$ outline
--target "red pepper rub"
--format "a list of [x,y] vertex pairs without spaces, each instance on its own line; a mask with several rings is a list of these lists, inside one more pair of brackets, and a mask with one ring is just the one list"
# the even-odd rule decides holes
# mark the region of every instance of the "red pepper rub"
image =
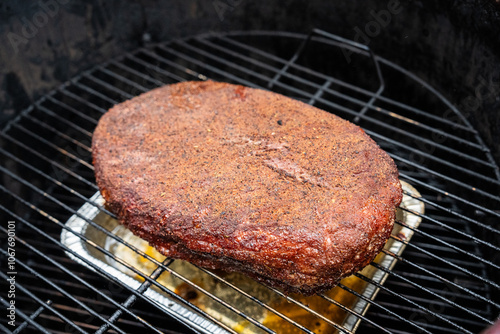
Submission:
[[223,83],[207,82],[185,82],[158,88],[115,106],[101,118],[93,136],[92,148],[97,183],[107,204],[123,224],[168,257],[186,260],[207,268],[242,272],[259,281],[287,292],[316,293],[332,288],[343,278],[365,267],[382,248],[391,233],[396,210],[403,196],[395,163],[362,129],[336,116],[295,100],[271,92]]

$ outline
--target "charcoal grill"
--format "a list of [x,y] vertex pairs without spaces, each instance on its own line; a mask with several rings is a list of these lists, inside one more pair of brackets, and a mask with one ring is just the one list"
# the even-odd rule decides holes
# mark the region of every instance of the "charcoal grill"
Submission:
[[[411,332],[475,333],[493,324],[499,313],[499,228],[500,176],[498,166],[478,133],[458,109],[432,87],[407,70],[373,53],[367,46],[315,29],[311,34],[253,31],[199,35],[144,47],[84,72],[43,97],[24,111],[0,132],[2,215],[1,235],[4,241],[9,232],[6,220],[15,221],[16,283],[16,327],[9,326],[5,315],[0,318],[1,332],[30,333],[131,333],[145,331],[155,333],[197,332],[199,328],[179,323],[145,293],[152,285],[161,288],[158,277],[172,266],[173,261],[168,259],[161,263],[117,236],[115,240],[156,265],[149,276],[136,271],[142,283],[134,290],[60,242],[61,231],[69,228],[64,224],[86,203],[111,216],[107,209],[89,198],[97,191],[91,160],[91,136],[99,118],[113,105],[156,87],[185,80],[216,80],[269,89],[316,106],[360,125],[397,162],[401,179],[417,188],[423,197],[415,198],[425,205],[425,212],[410,242],[400,239],[407,248],[397,259],[396,268],[387,271],[388,277],[384,284],[374,282],[360,274],[356,275],[380,289],[365,315],[349,312],[360,319],[359,332]],[[8,272],[1,269],[2,310],[8,308],[9,299],[2,293],[8,290]],[[230,305],[233,315],[256,323],[261,332],[273,332],[238,309],[237,305]],[[196,308],[186,294],[163,290],[178,302]],[[1,268],[7,268],[7,246],[3,243],[1,249]],[[200,294],[204,290],[193,281],[186,280],[190,290]],[[223,285],[238,289],[221,274],[214,275]],[[313,332],[297,320],[290,320],[301,332]],[[262,308],[272,308],[251,295],[246,297]],[[307,312],[316,312],[292,297],[288,298]],[[236,332],[212,317],[210,321],[230,332]],[[341,332],[350,332],[340,324],[332,323],[331,327]],[[82,241],[93,248],[95,242],[80,234]],[[362,297],[356,292],[341,284],[346,293]],[[117,256],[102,247],[101,252],[113,259]],[[348,63],[345,57],[346,51],[350,54]],[[86,266],[73,259],[78,257]],[[90,219],[89,224],[99,229]]]

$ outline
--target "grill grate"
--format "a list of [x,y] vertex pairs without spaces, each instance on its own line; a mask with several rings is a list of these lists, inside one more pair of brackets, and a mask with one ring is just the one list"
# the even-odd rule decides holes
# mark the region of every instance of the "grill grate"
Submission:
[[[85,72],[47,95],[26,110],[0,133],[2,221],[16,220],[16,327],[10,326],[4,316],[0,318],[0,330],[7,333],[67,333],[129,333],[147,330],[158,333],[191,332],[197,329],[170,319],[167,312],[143,293],[150,287],[155,287],[178,301],[195,309],[199,308],[163,286],[158,278],[164,272],[170,272],[200,294],[203,288],[174,271],[170,261],[160,262],[89,220],[88,223],[156,265],[151,275],[145,275],[102,247],[100,251],[141,276],[143,282],[137,290],[127,287],[101,269],[89,270],[73,262],[63,252],[79,255],[59,242],[64,223],[87,201],[112,216],[106,209],[88,199],[97,191],[91,161],[91,136],[98,119],[112,105],[159,86],[180,81],[213,79],[269,89],[314,105],[357,123],[391,155],[399,166],[401,179],[419,188],[427,210],[411,241],[407,246],[395,269],[388,270],[372,262],[390,275],[383,286],[362,275],[356,275],[381,289],[374,302],[343,284],[342,289],[368,302],[371,306],[366,314],[359,314],[362,332],[476,332],[493,323],[499,312],[498,286],[500,249],[499,210],[500,176],[498,167],[477,132],[455,107],[436,91],[415,76],[387,60],[372,54],[366,47],[317,30],[308,36],[286,33],[251,32],[198,36],[143,48]],[[311,329],[267,305],[218,274],[202,270],[226,286],[290,322],[301,331],[311,333]],[[273,332],[257,320],[214,295],[212,299],[264,332]],[[287,297],[290,303],[316,315],[334,329],[348,333],[344,327],[295,298]],[[7,267],[7,245],[1,244],[1,269]],[[0,289],[8,291],[7,271],[2,269]],[[327,302],[348,309],[340,302],[322,295]],[[8,231],[3,222],[0,230],[4,241]],[[231,333],[235,331],[212,317],[212,321],[219,324]],[[1,297],[0,301],[4,310],[10,301]],[[96,244],[80,235],[91,248]]]

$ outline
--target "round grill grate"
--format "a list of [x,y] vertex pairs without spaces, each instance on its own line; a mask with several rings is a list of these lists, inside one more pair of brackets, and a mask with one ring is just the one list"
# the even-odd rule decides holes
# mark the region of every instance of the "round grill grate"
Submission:
[[[15,220],[16,245],[16,328],[9,325],[7,317],[1,317],[0,327],[3,332],[97,332],[133,333],[147,330],[160,333],[200,331],[215,324],[229,332],[241,331],[272,332],[272,327],[252,312],[240,309],[243,300],[289,321],[297,332],[355,331],[394,332],[477,332],[493,323],[499,312],[500,236],[499,227],[500,177],[498,167],[477,132],[456,108],[432,87],[390,61],[373,55],[368,47],[316,30],[310,35],[270,32],[252,32],[204,35],[146,47],[87,71],[48,94],[26,110],[0,133],[2,211],[2,241],[9,231],[6,221]],[[136,277],[139,287],[132,288],[60,241],[61,230],[72,231],[65,223],[86,203],[108,214],[101,204],[89,199],[97,190],[94,180],[90,146],[92,133],[100,116],[113,105],[156,87],[180,81],[207,79],[224,81],[272,90],[316,106],[360,125],[397,162],[402,180],[416,188],[423,196],[413,199],[425,205],[425,213],[419,214],[421,221],[410,241],[397,240],[407,245],[402,255],[386,253],[398,262],[393,269],[386,269],[373,262],[372,267],[388,274],[383,285],[361,274],[357,276],[379,291],[375,299],[371,299],[345,285],[341,285],[344,294],[371,305],[365,314],[343,300],[323,296],[324,303],[318,310],[299,297],[289,296],[290,309],[276,309],[261,296],[245,292],[245,288],[222,274],[203,272],[241,296],[231,301],[206,291],[203,284],[177,268],[174,261],[157,262],[146,249],[138,249],[128,241],[105,230],[91,219],[82,218],[90,227],[98,230],[153,266],[152,273],[144,274],[134,269],[134,259],[123,259],[82,232],[75,232],[79,240],[98,257],[117,262]],[[211,314],[207,323],[197,325],[182,319],[183,326],[168,316],[173,313],[160,306],[146,293],[151,287],[183,306],[202,313],[207,309],[192,300],[200,295],[223,308],[228,321]],[[180,276],[187,289],[171,292],[160,277],[165,272]],[[331,318],[329,304],[335,305],[356,319],[356,327]],[[8,247],[4,242],[0,250],[2,269],[8,266]],[[7,270],[0,272],[2,292],[9,290]],[[291,313],[296,307],[317,320],[311,322]],[[9,299],[0,299],[4,311]],[[409,228],[400,220],[399,225]]]

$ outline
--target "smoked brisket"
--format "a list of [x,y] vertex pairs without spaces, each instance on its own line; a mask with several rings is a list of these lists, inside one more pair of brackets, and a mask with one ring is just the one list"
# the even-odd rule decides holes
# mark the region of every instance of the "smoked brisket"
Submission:
[[96,180],[107,205],[132,232],[147,241],[167,257],[186,260],[206,268],[241,272],[268,285],[290,292],[313,294],[332,288],[343,278],[361,269],[372,261],[390,236],[397,208],[402,198],[402,192],[395,163],[361,128],[334,115],[293,99],[272,92],[224,83],[208,81],[204,82],[185,82],[158,88],[115,106],[101,118],[93,136],[92,146]]

